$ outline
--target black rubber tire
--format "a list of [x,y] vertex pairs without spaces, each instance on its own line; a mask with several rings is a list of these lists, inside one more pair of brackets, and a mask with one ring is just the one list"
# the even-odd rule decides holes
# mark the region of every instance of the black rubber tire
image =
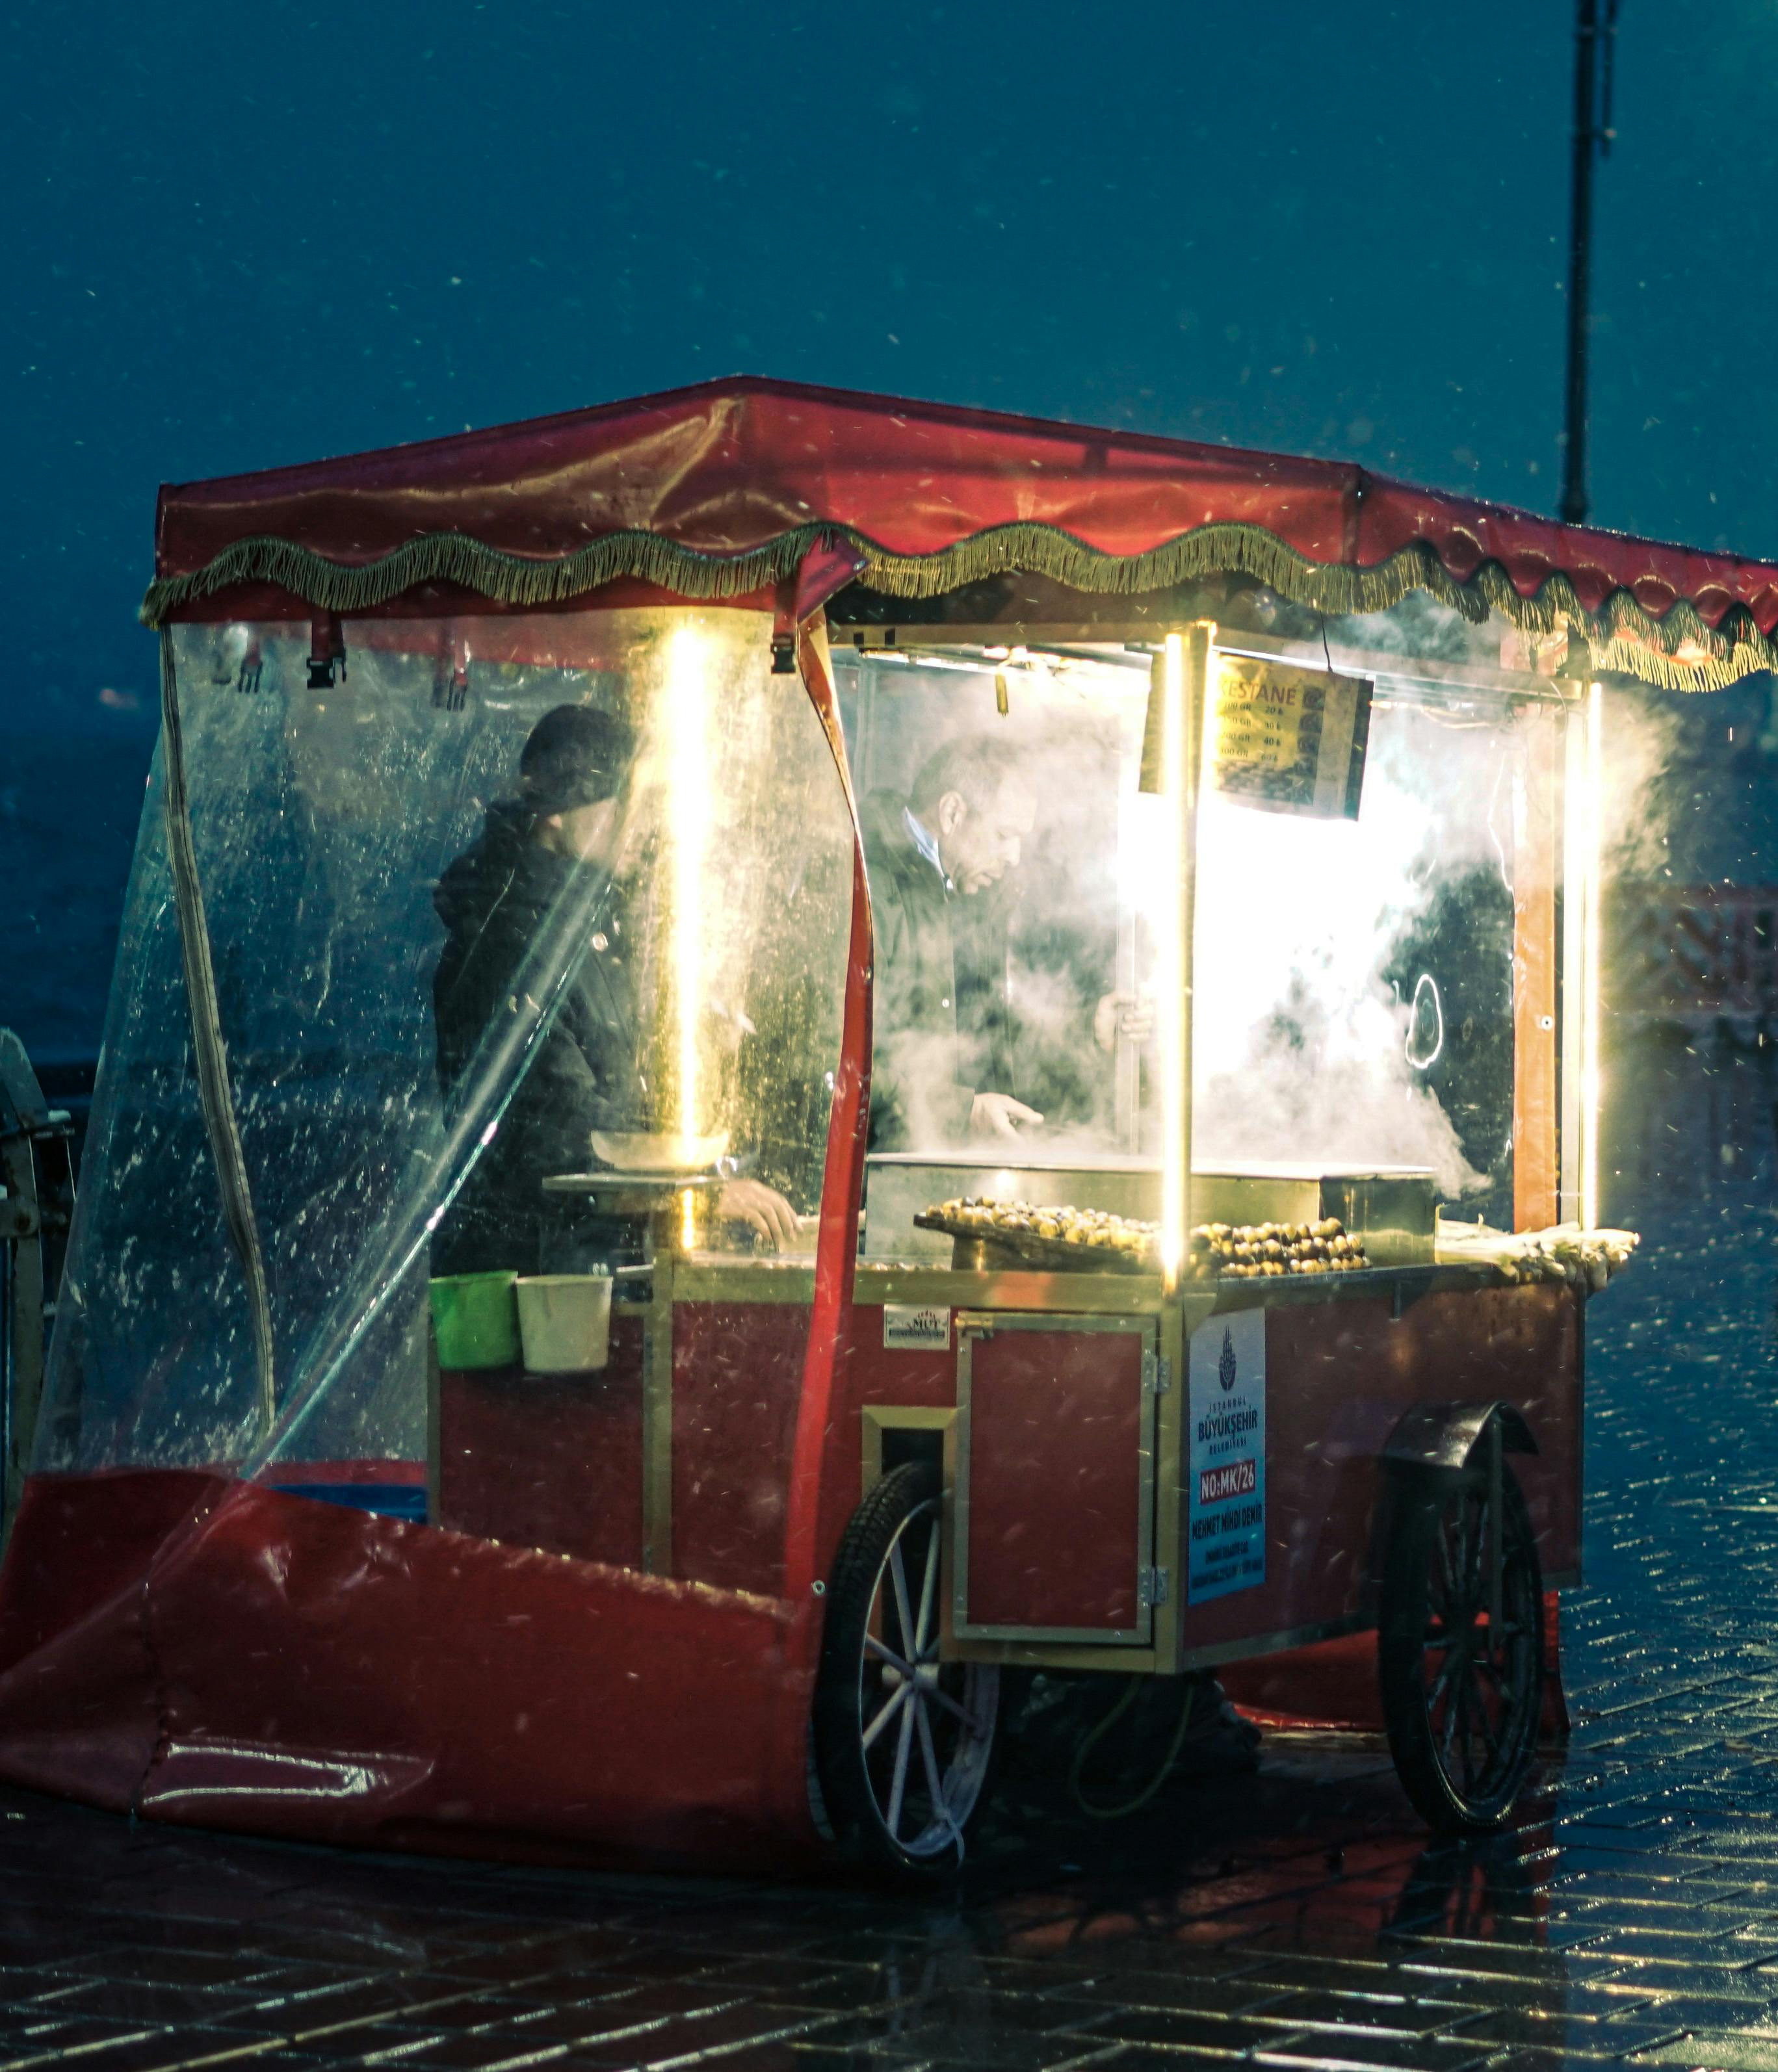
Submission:
[[1502,1624],[1496,1638],[1487,1617],[1490,1568],[1488,1474],[1480,1466],[1411,1475],[1399,1490],[1385,1557],[1380,1609],[1378,1662],[1383,1712],[1394,1765],[1411,1803],[1434,1830],[1452,1836],[1496,1832],[1505,1825],[1535,1757],[1544,1687],[1544,1603],[1541,1572],[1530,1520],[1516,1477],[1502,1463]]
[[[991,1790],[998,1739],[998,1671],[978,1664],[936,1664],[936,1635],[942,1608],[933,1597],[924,1619],[918,1605],[929,1556],[937,1578],[941,1498],[937,1469],[923,1462],[895,1468],[870,1490],[846,1527],[827,1589],[822,1655],[813,1706],[813,1752],[823,1804],[837,1840],[854,1861],[911,1878],[945,1877],[961,1865],[970,1832]],[[908,1654],[891,1564],[898,1550],[916,1639],[924,1629],[928,1644]],[[916,1667],[912,1703],[898,1695],[907,1679],[874,1652],[874,1641],[892,1647]],[[876,1744],[866,1745],[866,1729],[885,1711],[895,1723],[877,1729]],[[898,1794],[893,1782],[899,1749],[903,1785]],[[958,1722],[954,1706],[970,1714],[970,1726]]]

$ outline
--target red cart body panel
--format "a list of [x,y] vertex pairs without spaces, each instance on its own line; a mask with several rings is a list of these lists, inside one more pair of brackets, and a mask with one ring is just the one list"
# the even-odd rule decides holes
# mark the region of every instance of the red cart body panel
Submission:
[[1257,1634],[1290,1634],[1358,1619],[1365,1614],[1374,1572],[1381,1453],[1401,1417],[1416,1403],[1508,1401],[1524,1414],[1540,1446],[1537,1455],[1512,1457],[1528,1499],[1545,1577],[1576,1579],[1580,1563],[1578,1335],[1576,1298],[1566,1288],[1535,1286],[1429,1295],[1393,1319],[1389,1300],[1282,1306],[1268,1312],[1267,1576],[1263,1585],[1190,1608],[1186,1615],[1186,1648],[1232,1648]]
[[959,1500],[960,1540],[967,1551],[966,1609],[969,1627],[1129,1630],[1138,1625],[1142,1480],[1143,1338],[1132,1332],[1070,1332],[1060,1319],[1054,1330],[992,1332],[972,1346],[966,1509]]
[[[768,1568],[774,1523],[739,1504],[720,1467],[740,1429],[788,1429],[807,1318],[792,1305],[687,1305],[675,1357],[703,1379],[683,1400],[675,1488],[690,1581],[644,1577],[590,1557],[601,1546],[624,1564],[640,1532],[640,1326],[622,1318],[606,1377],[442,1376],[444,1528],[422,1527],[200,1474],[138,1471],[33,1479],[0,1589],[0,1766],[14,1780],[163,1819],[384,1846],[607,1861],[792,1862],[817,1845],[807,1813],[802,1749],[815,1634],[813,1611],[735,1585]],[[1185,1646],[1230,1651],[1364,1617],[1382,1447],[1402,1412],[1416,1401],[1507,1400],[1527,1416],[1541,1450],[1517,1457],[1547,1575],[1573,1575],[1578,1564],[1579,1311],[1567,1289],[1534,1287],[1429,1296],[1396,1318],[1381,1300],[1278,1308],[1269,1313],[1269,1571],[1265,1585],[1187,1611]],[[1136,1334],[998,1333],[974,1383],[978,1450],[971,1496],[972,1616],[1035,1628],[1130,1623],[1142,1342]],[[1229,1667],[1236,1696],[1299,1717],[1368,1725],[1369,1639]],[[883,1352],[879,1310],[858,1310],[857,1388],[841,1428],[858,1433],[858,1397],[943,1409],[955,1404],[956,1355]],[[855,1502],[862,1477],[850,1466],[835,1510]]]
[[673,1327],[673,1573],[725,1588],[778,1593],[784,1588],[784,1529],[789,1456],[809,1338],[810,1312],[801,1305],[689,1302],[675,1307]]
[[640,1325],[620,1313],[611,1324],[611,1364],[596,1377],[527,1375],[517,1370],[445,1373],[439,1377],[438,1523],[451,1531],[578,1559],[626,1566],[640,1564],[643,1545],[642,1441],[643,1333]]

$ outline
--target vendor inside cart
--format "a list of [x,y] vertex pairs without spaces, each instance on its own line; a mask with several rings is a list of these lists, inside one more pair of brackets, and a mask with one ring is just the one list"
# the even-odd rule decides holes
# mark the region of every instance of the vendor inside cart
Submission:
[[[1038,788],[1032,770],[1017,750],[990,733],[957,736],[940,745],[921,764],[908,792],[875,790],[865,799],[860,818],[873,902],[876,977],[870,1146],[876,1151],[933,1150],[977,1140],[1011,1143],[1044,1123],[1043,1113],[1016,1096],[1019,1009],[1010,976],[1009,932],[1020,861],[1038,820]],[[1090,1019],[1093,1041],[1109,1054],[1120,1034],[1142,1043],[1153,1031],[1152,1005],[1128,992],[1109,991],[1100,998]]]
[[[447,1109],[492,1020],[517,1010],[512,980],[539,931],[567,913],[586,920],[591,931],[559,1011],[500,1123],[433,1241],[434,1275],[570,1264],[549,1255],[564,1244],[597,1244],[611,1232],[563,1233],[546,1216],[544,1177],[586,1168],[591,1133],[648,1130],[652,1103],[637,989],[636,877],[647,837],[629,785],[637,744],[628,721],[595,706],[562,705],[547,713],[533,730],[521,754],[518,796],[490,805],[480,837],[442,873],[434,899],[447,939],[433,982],[438,1069]],[[800,1219],[782,1194],[758,1181],[735,1178],[716,1196],[716,1219],[774,1250],[793,1245]]]
[[1010,1077],[1003,1044],[995,1042],[1005,1007],[1007,902],[1002,882],[1017,866],[1035,820],[1035,800],[1018,763],[990,737],[974,734],[945,742],[920,767],[909,792],[875,791],[864,801],[861,820],[873,905],[876,968],[871,1141],[877,1149],[907,1149],[977,1137],[1016,1139],[1019,1125],[1041,1123],[1042,1115],[994,1083]]

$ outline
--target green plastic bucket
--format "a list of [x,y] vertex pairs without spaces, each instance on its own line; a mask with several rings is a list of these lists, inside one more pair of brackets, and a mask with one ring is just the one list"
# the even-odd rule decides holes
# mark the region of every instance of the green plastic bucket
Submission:
[[517,1271],[502,1270],[432,1279],[429,1287],[438,1363],[442,1369],[456,1371],[513,1367],[520,1362],[520,1347],[516,1293]]

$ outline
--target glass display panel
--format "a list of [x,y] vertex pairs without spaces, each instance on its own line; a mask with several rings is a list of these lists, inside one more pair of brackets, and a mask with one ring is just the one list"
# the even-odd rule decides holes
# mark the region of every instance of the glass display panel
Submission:
[[[1217,652],[1250,705],[1257,681],[1336,697],[1349,684],[1346,754],[1325,809],[1289,811],[1212,783],[1203,785],[1197,830],[1192,1050],[1194,1169],[1241,1183],[1200,1190],[1201,1215],[1259,1222],[1278,1186],[1359,1174],[1410,1178],[1455,1215],[1513,1227],[1517,956],[1533,941],[1548,989],[1553,1061],[1558,786],[1563,720],[1559,699],[1508,691],[1480,657],[1413,674],[1415,627],[1382,619],[1347,629],[1356,645],[1264,664]],[[982,1190],[1032,1203],[1069,1202],[1153,1219],[1161,1149],[1154,988],[1157,947],[1169,925],[1162,800],[1142,787],[1151,720],[1150,654],[1105,648],[999,651],[940,647],[844,652],[835,663],[860,801],[877,927],[875,1072],[865,1252],[880,1256],[940,1253],[910,1222],[936,1198]],[[1210,770],[1222,719],[1213,684],[1204,750]]]
[[1109,646],[1054,652],[953,649],[836,653],[836,678],[858,800],[875,925],[873,1075],[866,1251],[883,1256],[949,1254],[949,1242],[916,1230],[910,1219],[936,1194],[983,1190],[1036,1199],[1083,1199],[1082,1168],[1122,1177],[1097,1189],[1096,1206],[1147,1217],[1158,1214],[1154,971],[1163,802],[1139,789],[1150,659]]

